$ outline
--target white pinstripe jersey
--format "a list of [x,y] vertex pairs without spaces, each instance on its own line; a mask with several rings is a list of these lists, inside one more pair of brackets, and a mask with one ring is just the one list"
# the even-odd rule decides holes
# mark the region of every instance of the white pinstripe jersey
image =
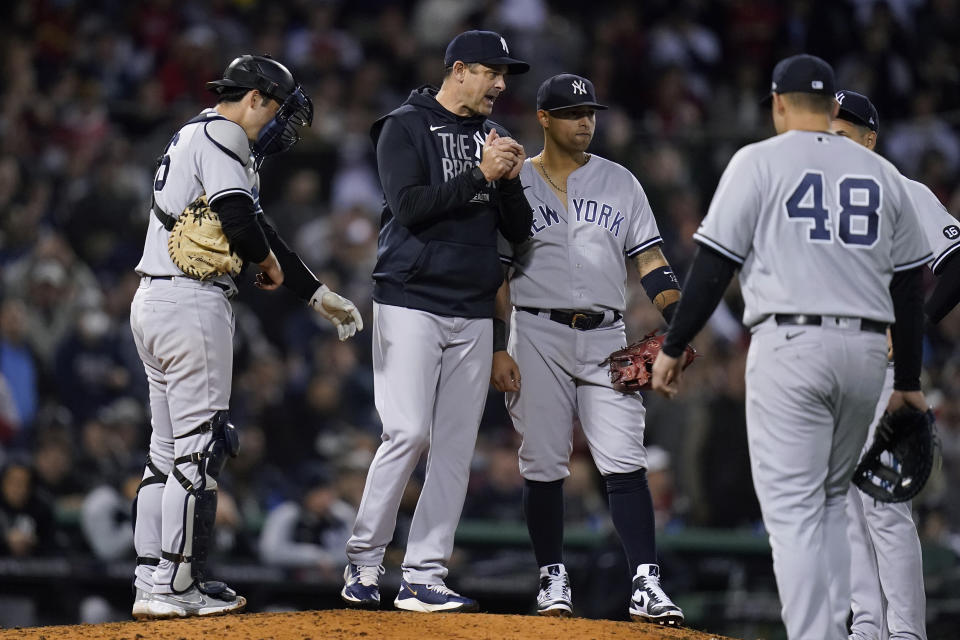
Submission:
[[907,186],[917,210],[920,224],[928,241],[932,254],[932,258],[929,264],[935,275],[948,257],[953,255],[960,247],[960,227],[956,218],[951,215],[932,191],[923,184],[904,177],[904,181]]
[[[155,175],[154,192],[155,205],[174,218],[178,217],[187,206],[203,194],[207,194],[208,204],[228,195],[245,194],[253,199],[256,211],[260,213],[259,194],[259,175],[254,169],[254,164],[245,132],[239,125],[224,118],[212,109],[207,109],[180,129],[170,141]],[[153,213],[149,217],[143,255],[135,270],[142,275],[161,276],[183,276],[183,272],[174,265],[168,254],[168,232]],[[229,281],[229,276],[220,276],[217,280]]]
[[626,265],[624,257],[632,257],[662,242],[656,222],[643,189],[636,178],[622,165],[592,154],[587,163],[571,173],[567,180],[567,200],[565,208],[534,167],[531,159],[526,160],[520,175],[527,199],[533,209],[532,238],[512,248],[501,238],[501,260],[515,268],[510,282],[512,304],[516,306],[549,309],[569,309],[589,311],[625,310]]
[[847,138],[823,132],[791,131],[745,147],[734,155],[721,178],[707,214],[693,238],[741,264],[739,276],[745,304],[744,323],[749,327],[776,313],[851,316],[892,323],[895,317],[888,287],[894,272],[914,268],[932,259],[912,198],[903,178],[891,163]]

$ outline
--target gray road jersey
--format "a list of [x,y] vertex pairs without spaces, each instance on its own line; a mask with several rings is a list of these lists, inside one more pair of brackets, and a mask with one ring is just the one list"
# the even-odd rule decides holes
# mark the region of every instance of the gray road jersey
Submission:
[[721,178],[707,214],[693,238],[741,264],[740,279],[745,304],[744,323],[750,327],[773,313],[795,313],[862,317],[885,322],[894,322],[893,308],[888,287],[894,272],[914,268],[927,262],[931,257],[914,205],[901,175],[891,163],[847,138],[821,132],[793,131],[744,147],[734,155]]
[[528,201],[533,209],[532,237],[520,245],[512,247],[500,237],[501,259],[515,268],[510,282],[512,303],[516,306],[597,311],[609,309],[625,311],[626,257],[632,257],[662,242],[655,220],[644,191],[635,177],[621,165],[593,154],[587,163],[570,174],[567,180],[567,202],[565,208],[528,159],[524,164],[520,176]]
[[[239,125],[223,120],[216,120],[218,127],[213,133],[206,128],[218,115],[214,109],[206,109],[200,115],[208,119],[185,125],[175,136],[165,153],[163,162],[156,172],[153,195],[157,205],[171,216],[178,217],[187,206],[203,193],[207,194],[209,203],[227,195],[246,194],[253,199],[256,210],[260,212],[259,197],[259,179],[250,153],[240,159],[229,147],[247,147],[246,135]],[[135,270],[142,275],[161,276],[180,276],[185,275],[173,263],[168,254],[168,232],[154,215],[147,212],[148,225],[142,257]],[[229,282],[229,276],[219,276],[218,281]],[[219,136],[221,140],[215,140],[213,136]]]
[[932,252],[930,267],[936,274],[947,258],[960,248],[960,226],[955,218],[951,215],[932,191],[923,184],[904,177],[904,181],[918,212],[918,218]]

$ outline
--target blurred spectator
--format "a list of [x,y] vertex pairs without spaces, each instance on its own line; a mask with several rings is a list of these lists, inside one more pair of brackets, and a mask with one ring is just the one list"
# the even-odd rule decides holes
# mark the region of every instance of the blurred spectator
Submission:
[[88,481],[81,477],[77,472],[74,461],[74,447],[70,433],[66,428],[57,427],[38,430],[36,441],[33,451],[33,461],[37,490],[60,512],[74,512],[79,509],[84,499],[85,494],[91,487]]
[[20,428],[19,412],[14,399],[12,391],[5,375],[0,371],[0,465],[3,465],[3,449],[4,445],[9,445],[16,435]]
[[654,445],[647,448],[647,478],[654,509],[655,525],[658,531],[674,531],[682,528],[686,525],[682,513],[683,505],[679,503],[675,490],[675,484],[670,456],[663,448]]
[[238,455],[224,468],[224,481],[218,484],[230,488],[238,514],[246,527],[253,529],[259,529],[267,511],[284,501],[288,488],[288,483],[281,469],[268,464],[265,460],[265,433],[258,424],[241,424],[238,428],[240,443]]
[[336,481],[324,467],[312,466],[303,471],[301,481],[302,493],[298,501],[292,500],[279,505],[268,514],[261,533],[259,548],[261,558],[267,565],[316,570],[326,577],[331,579],[338,576],[347,559],[345,549],[356,513],[354,509],[340,498],[336,489]]
[[147,429],[143,423],[145,411],[138,401],[128,398],[121,398],[110,405],[103,407],[93,416],[81,423],[80,439],[80,449],[76,464],[80,475],[92,485],[117,476],[132,460],[137,459],[141,448],[140,441]]
[[23,461],[9,461],[0,472],[0,556],[22,557],[51,555],[59,550],[56,540],[53,508],[36,492],[33,468]]
[[722,361],[728,363],[715,371],[714,383],[719,390],[708,403],[706,431],[697,449],[693,469],[698,475],[698,495],[702,496],[700,524],[721,528],[750,527],[760,522],[760,510],[753,488],[746,432],[744,371],[746,354],[735,350],[728,361],[722,354]]
[[564,482],[564,520],[566,525],[572,527],[586,527],[597,532],[612,533],[612,521],[609,516],[606,497],[601,493],[602,480],[588,453],[574,452],[569,463],[569,475]]
[[921,169],[925,153],[933,149],[940,153],[947,169],[954,175],[960,166],[960,136],[943,120],[936,114],[936,98],[932,91],[917,91],[913,96],[912,105],[913,116],[912,120],[893,125],[885,143],[886,155],[908,176],[916,176]]
[[100,308],[91,308],[83,311],[78,317],[74,330],[66,336],[56,352],[54,372],[62,400],[78,420],[82,421],[94,415],[98,410],[123,396],[131,389],[134,376],[141,377],[138,371],[130,371],[119,350],[121,342],[116,334],[129,328],[112,326],[110,317]]
[[135,555],[133,543],[132,507],[143,472],[143,465],[133,465],[126,468],[92,490],[83,501],[81,512],[81,523],[84,539],[97,558],[106,561],[125,559],[132,560]]
[[523,494],[523,479],[520,474],[517,459],[517,443],[512,441],[512,433],[496,438],[494,442],[480,441],[475,449],[473,466],[479,468],[475,476],[471,480],[471,485],[465,504],[463,517],[517,523],[523,522],[522,498]]
[[26,307],[22,300],[8,298],[0,302],[0,373],[3,377],[14,411],[7,405],[4,415],[7,424],[2,441],[8,444],[20,427],[30,427],[38,407],[39,365],[31,347],[27,343],[27,328],[28,316]]

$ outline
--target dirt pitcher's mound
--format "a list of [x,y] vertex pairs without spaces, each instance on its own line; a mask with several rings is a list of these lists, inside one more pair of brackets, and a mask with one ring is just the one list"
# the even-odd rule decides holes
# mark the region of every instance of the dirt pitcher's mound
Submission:
[[645,624],[576,618],[568,619],[543,618],[534,616],[477,614],[423,614],[391,611],[365,612],[346,610],[325,610],[284,613],[265,613],[151,622],[132,622],[91,625],[39,627],[0,631],[0,638],[23,640],[352,640],[693,640],[732,640],[726,637],[685,629],[674,629]]

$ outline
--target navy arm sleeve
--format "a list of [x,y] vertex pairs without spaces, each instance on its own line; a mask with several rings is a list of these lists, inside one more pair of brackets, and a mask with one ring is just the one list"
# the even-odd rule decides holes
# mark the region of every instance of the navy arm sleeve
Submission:
[[276,230],[264,215],[259,215],[259,223],[284,273],[283,285],[289,289],[302,300],[309,301],[316,290],[321,284],[312,272],[306,266],[295,252],[287,246]]
[[891,281],[890,290],[894,308],[895,322],[891,329],[894,357],[894,389],[900,391],[915,391],[921,389],[920,378],[922,361],[923,315],[920,309],[922,302],[922,266],[912,269],[895,273]]
[[703,327],[719,303],[739,264],[707,247],[700,245],[694,258],[683,286],[683,290],[662,348],[663,352],[672,357],[680,357],[686,346]]
[[253,202],[249,195],[238,194],[224,196],[215,200],[209,207],[219,216],[224,234],[228,239],[231,249],[247,262],[259,263],[266,259],[270,249],[263,232],[257,222],[256,215]]
[[500,197],[500,208],[498,225],[503,236],[511,242],[518,243],[527,239],[531,233],[532,220],[533,212],[524,194],[524,189],[519,178],[511,179],[502,179],[498,182]]
[[376,146],[378,170],[386,201],[393,215],[401,225],[408,227],[438,219],[470,201],[484,182],[475,178],[471,171],[466,171],[441,184],[431,184],[412,141],[403,126],[393,118],[388,118],[384,124]]
[[941,266],[934,290],[924,306],[925,314],[931,324],[939,323],[960,301],[960,260],[955,253]]

